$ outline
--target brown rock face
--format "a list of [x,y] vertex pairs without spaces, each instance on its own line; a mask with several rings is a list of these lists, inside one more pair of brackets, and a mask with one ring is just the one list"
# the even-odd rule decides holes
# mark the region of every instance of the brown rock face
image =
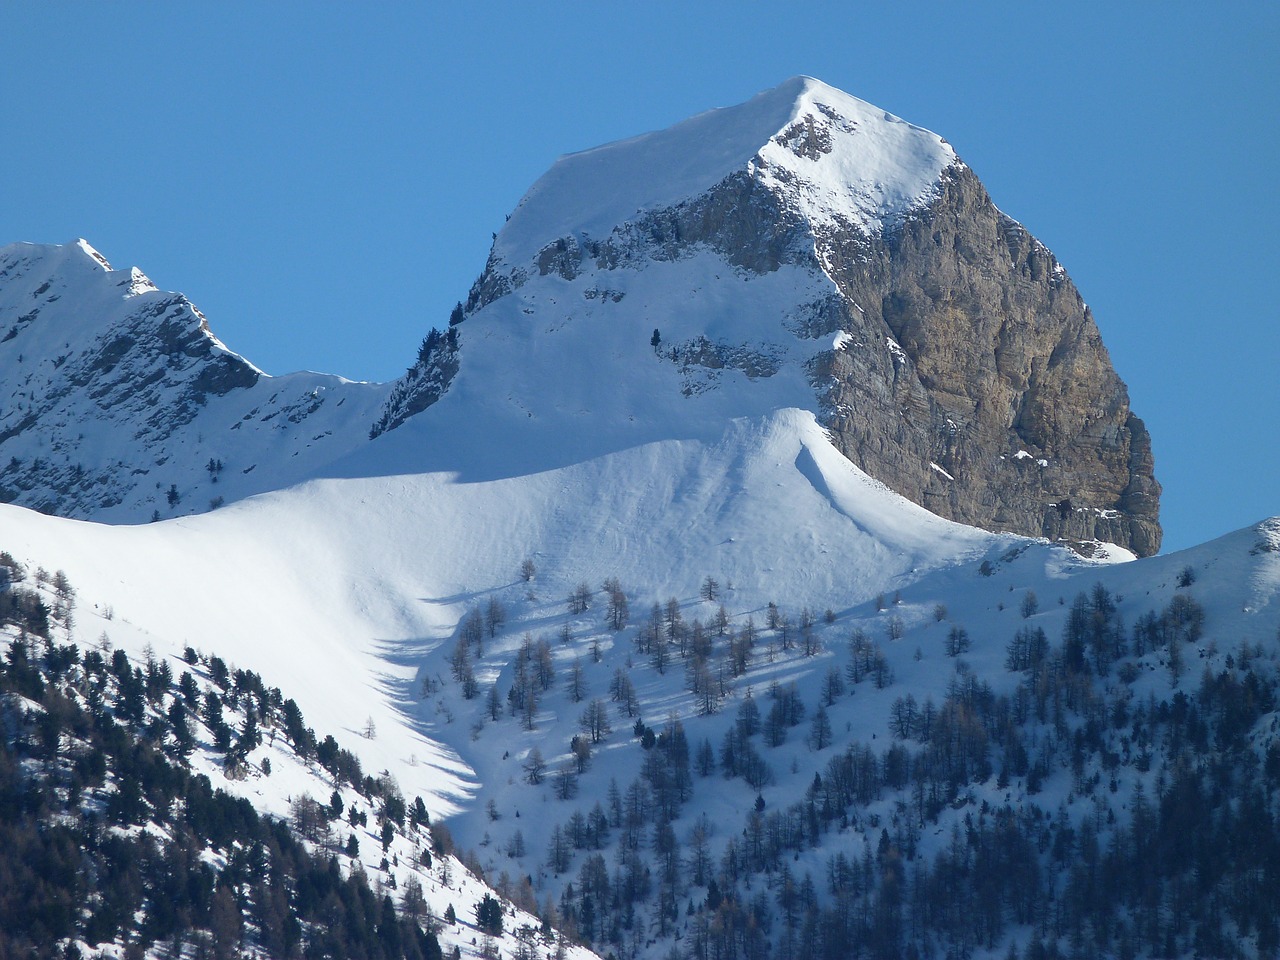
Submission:
[[831,435],[847,457],[891,488],[943,516],[989,529],[1078,541],[1103,540],[1125,545],[1141,556],[1154,554],[1160,547],[1159,494],[1147,430],[1130,410],[1126,388],[1114,370],[1089,309],[1051,253],[1018,224],[999,212],[972,171],[960,166],[947,171],[936,198],[905,221],[870,239],[857,230],[830,230],[816,237],[815,253],[843,296],[842,325],[852,339],[818,359],[812,373]]

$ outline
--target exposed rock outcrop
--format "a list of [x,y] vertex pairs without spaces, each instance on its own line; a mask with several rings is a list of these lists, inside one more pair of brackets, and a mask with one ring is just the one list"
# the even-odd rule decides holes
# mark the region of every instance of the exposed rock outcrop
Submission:
[[1141,420],[1130,411],[1126,387],[1116,374],[1089,309],[1056,258],[1021,226],[1001,213],[968,167],[949,169],[932,203],[873,238],[854,231],[826,230],[815,236],[816,254],[846,303],[843,327],[852,337],[813,366],[825,420],[842,452],[897,491],[944,516],[983,527],[1070,540],[1101,540],[1123,544],[1142,556],[1158,552],[1161,536],[1158,515],[1160,487],[1154,476],[1150,439]]
[[451,327],[444,335],[433,329],[423,343],[416,363],[394,384],[369,432],[370,440],[380,435],[401,425],[410,417],[427,409],[442,397],[459,368],[459,347],[455,328]]

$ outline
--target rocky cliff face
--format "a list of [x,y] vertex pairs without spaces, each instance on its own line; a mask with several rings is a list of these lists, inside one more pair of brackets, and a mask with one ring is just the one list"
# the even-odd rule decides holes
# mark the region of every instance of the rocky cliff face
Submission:
[[1127,545],[1141,556],[1158,552],[1161,536],[1158,515],[1160,487],[1154,476],[1150,439],[1141,420],[1131,412],[1125,386],[1112,366],[1093,317],[1063,268],[1046,248],[994,206],[980,182],[967,167],[953,167],[942,180],[937,196],[921,209],[875,237],[829,228],[815,236],[816,256],[837,285],[845,308],[840,322],[851,338],[814,365],[814,383],[822,399],[825,421],[842,452],[892,488],[941,515],[982,527],[1077,541],[1101,540]]
[[401,425],[409,418],[425,410],[441,398],[457,372],[459,364],[459,350],[456,332],[451,326],[445,335],[433,328],[423,342],[416,363],[394,384],[369,432],[370,439],[375,439],[382,434]]

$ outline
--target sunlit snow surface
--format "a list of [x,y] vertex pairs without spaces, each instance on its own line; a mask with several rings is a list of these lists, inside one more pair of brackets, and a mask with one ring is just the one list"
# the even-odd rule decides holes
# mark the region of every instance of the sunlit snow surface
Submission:
[[[958,161],[953,150],[941,137],[814,79],[798,76],[739,105],[702,113],[670,128],[562,157],[528,192],[497,239],[495,254],[512,265],[530,260],[545,243],[578,232],[603,240],[615,226],[636,219],[637,215],[696,197],[732,173],[755,166],[765,183],[792,194],[797,210],[817,224],[839,217],[869,232],[928,197],[943,170]],[[792,126],[808,117],[822,129],[814,140],[829,141],[829,150],[814,157],[798,155],[786,142],[803,134]]]

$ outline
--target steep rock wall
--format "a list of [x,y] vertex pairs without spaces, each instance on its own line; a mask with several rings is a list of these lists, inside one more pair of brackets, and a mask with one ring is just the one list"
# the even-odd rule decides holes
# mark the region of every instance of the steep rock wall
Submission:
[[1140,555],[1157,553],[1162,538],[1158,518],[1160,487],[1154,476],[1150,438],[1141,420],[1131,412],[1126,387],[1116,374],[1091,313],[1057,259],[1024,228],[997,210],[974,173],[959,165],[948,170],[932,203],[875,237],[836,228],[817,232],[814,254],[837,285],[845,305],[843,327],[851,336],[842,347],[819,358],[813,370],[827,425],[841,452],[890,487],[941,515],[989,529],[1081,541],[1100,540],[1121,543]]

